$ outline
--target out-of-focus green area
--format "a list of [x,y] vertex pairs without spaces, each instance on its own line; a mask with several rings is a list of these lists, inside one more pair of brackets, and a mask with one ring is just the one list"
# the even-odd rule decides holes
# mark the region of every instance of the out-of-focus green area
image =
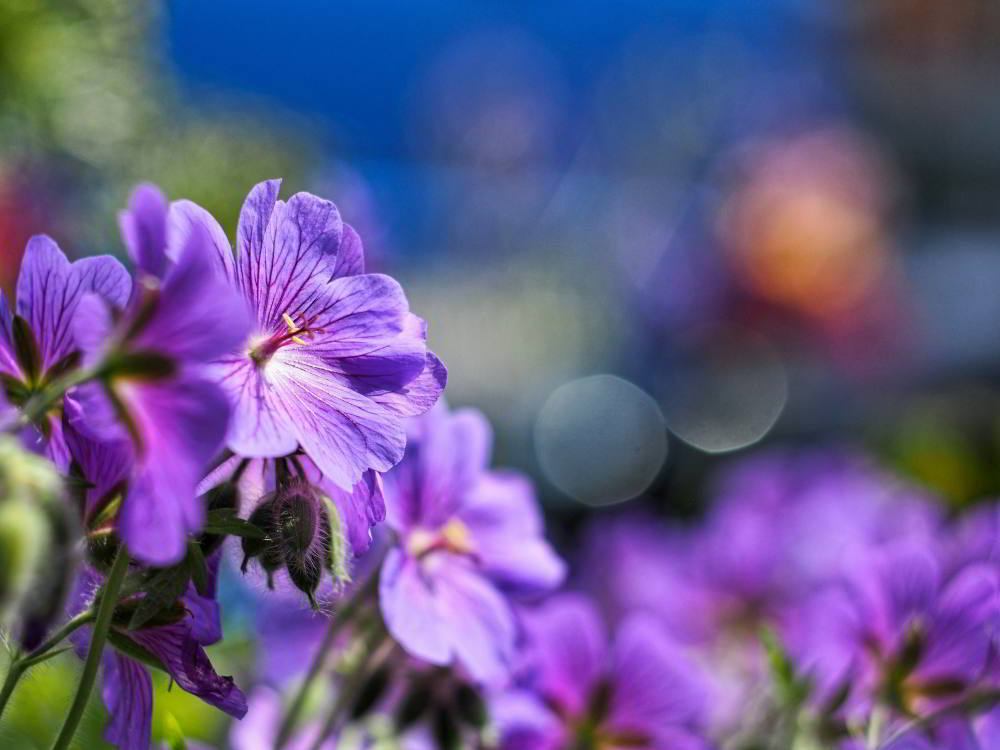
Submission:
[[121,253],[114,217],[137,180],[152,180],[172,195],[184,195],[204,205],[231,229],[246,189],[263,175],[297,177],[312,157],[313,145],[306,130],[269,115],[251,103],[209,111],[188,109],[162,69],[157,38],[161,9],[157,3],[134,3],[123,0],[79,0],[57,1],[11,0],[0,5],[0,249],[3,287],[11,288],[24,240],[36,231],[52,234],[70,254]]

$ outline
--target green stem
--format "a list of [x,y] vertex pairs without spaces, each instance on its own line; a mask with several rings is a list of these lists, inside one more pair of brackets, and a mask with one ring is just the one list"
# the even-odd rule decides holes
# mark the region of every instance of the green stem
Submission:
[[323,669],[327,655],[343,626],[350,621],[365,602],[369,593],[373,592],[379,575],[376,570],[370,575],[368,580],[351,595],[330,619],[327,630],[305,678],[294,697],[280,726],[275,745],[276,750],[281,750],[287,743],[304,709],[310,690]]
[[50,653],[52,649],[65,639],[76,630],[94,619],[95,613],[91,610],[87,610],[76,615],[31,652],[12,659],[2,687],[0,687],[0,716],[1,718],[18,682],[28,669],[60,653]]
[[51,750],[67,750],[81,719],[96,679],[101,662],[101,657],[118,599],[119,592],[128,570],[129,556],[123,544],[118,552],[102,591],[93,628],[88,652],[77,690],[61,731]]
[[365,640],[365,652],[361,661],[340,687],[334,706],[312,744],[309,750],[319,750],[327,739],[336,731],[346,715],[358,693],[367,680],[391,655],[396,645],[379,625]]
[[869,750],[876,750],[881,746],[881,742],[886,716],[885,708],[880,705],[876,705],[873,709],[869,721],[866,742],[866,748]]
[[2,716],[3,712],[7,705],[21,676],[23,675],[25,668],[19,660],[15,659],[11,663],[0,691],[0,716]]
[[68,390],[99,376],[103,369],[99,362],[98,366],[71,371],[54,380],[33,396],[23,405],[19,427],[39,421]]

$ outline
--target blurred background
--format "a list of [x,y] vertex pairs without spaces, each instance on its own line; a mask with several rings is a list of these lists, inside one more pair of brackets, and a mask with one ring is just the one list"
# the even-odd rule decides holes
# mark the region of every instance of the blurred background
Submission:
[[[231,0],[137,3],[120,0],[0,0],[0,284],[11,289],[26,237],[48,231],[71,254],[122,253],[114,218],[135,181],[150,180],[204,205],[232,232],[243,196],[260,179],[284,176],[285,194],[305,189],[333,199],[365,240],[369,268],[401,278],[415,311],[429,321],[431,346],[450,367],[449,402],[483,408],[497,429],[497,462],[530,472],[538,484],[555,542],[570,554],[583,526],[622,502],[673,517],[700,514],[706,477],[728,457],[764,444],[859,444],[941,494],[955,508],[1000,490],[1000,293],[1000,100],[993,93],[1000,66],[1000,6],[988,0],[542,0],[366,0],[362,2]],[[168,711],[212,711],[173,693]]]

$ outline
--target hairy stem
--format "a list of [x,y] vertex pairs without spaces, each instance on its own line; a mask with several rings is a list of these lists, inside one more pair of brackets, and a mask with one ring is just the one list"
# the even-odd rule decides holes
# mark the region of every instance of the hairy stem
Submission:
[[54,648],[76,630],[94,619],[95,613],[91,610],[87,610],[76,615],[31,652],[12,659],[2,687],[0,687],[0,716],[1,718],[19,680],[29,668],[44,661],[62,652],[51,653]]
[[358,587],[354,592],[331,617],[323,639],[315,655],[305,678],[295,695],[280,726],[275,745],[276,750],[281,750],[287,743],[304,709],[310,690],[323,669],[327,656],[343,626],[351,620],[367,599],[369,594],[373,592],[378,579],[377,569],[369,577],[362,586]]
[[119,549],[103,589],[97,611],[88,652],[77,690],[62,728],[53,746],[53,750],[66,750],[76,731],[94,685],[101,662],[101,658],[120,590],[128,569],[129,557],[123,544]]

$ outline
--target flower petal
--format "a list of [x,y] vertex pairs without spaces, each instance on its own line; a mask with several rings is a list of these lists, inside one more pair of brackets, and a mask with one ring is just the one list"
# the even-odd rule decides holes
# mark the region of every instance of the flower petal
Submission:
[[247,713],[246,698],[230,677],[221,676],[216,673],[203,648],[191,635],[189,622],[185,620],[173,625],[130,631],[126,635],[160,659],[173,679],[181,688],[230,715],[240,719]]
[[162,278],[167,269],[166,236],[167,201],[162,192],[155,185],[143,184],[137,187],[130,196],[128,208],[119,214],[119,226],[123,241],[133,261],[140,270],[157,278]]
[[102,698],[108,713],[109,719],[103,738],[121,750],[149,750],[151,741],[151,728],[153,704],[152,683],[148,670],[141,664],[117,652],[112,651],[103,658],[102,685]]
[[314,284],[330,280],[335,265],[336,253],[342,230],[342,223],[335,205],[311,195],[299,193],[286,202],[275,202],[261,242],[241,243],[237,265],[239,282],[245,297],[256,314],[261,331],[273,331],[283,326],[282,316],[304,314],[313,304]]
[[508,676],[513,655],[516,630],[512,614],[506,600],[462,558],[445,553],[438,553],[418,561],[392,549],[383,565],[380,583],[380,603],[387,628],[396,640],[413,655],[431,663],[443,665],[457,663],[466,669],[473,679],[482,683],[498,683]]
[[205,467],[217,453],[225,438],[229,409],[227,398],[216,384],[202,378],[188,375],[166,381],[120,384],[117,392],[135,423],[143,441],[135,474],[119,518],[121,533],[135,557],[147,563],[163,566],[178,562],[184,557],[187,534],[199,531],[204,521],[204,506],[197,500],[196,489]]
[[612,700],[608,720],[611,726],[622,732],[639,732],[654,737],[661,733],[683,728],[693,728],[702,724],[705,718],[706,684],[700,676],[697,666],[680,648],[665,637],[661,626],[646,615],[633,615],[620,626],[612,650]]
[[217,378],[233,405],[233,413],[228,442],[229,447],[237,454],[247,457],[275,457],[289,454],[296,450],[298,442],[280,394],[272,383],[249,357],[241,356],[224,357],[213,369],[217,372]]
[[549,600],[542,608],[525,613],[525,625],[532,644],[531,653],[537,664],[537,690],[547,700],[569,714],[578,714],[584,710],[592,689],[605,674],[606,664],[606,633],[595,606],[584,597],[572,594],[563,594]]
[[489,472],[483,474],[470,492],[458,515],[471,532],[477,560],[484,571],[492,580],[505,588],[517,593],[534,594],[553,590],[564,580],[567,567],[544,537],[542,520],[533,486],[528,478],[514,472]]
[[179,259],[196,226],[202,227],[206,232],[214,252],[212,256],[217,262],[217,268],[226,279],[233,280],[235,272],[235,262],[232,248],[224,231],[217,221],[207,210],[189,200],[181,200],[170,203],[167,219],[167,240],[166,253],[174,262]]
[[239,255],[259,253],[268,224],[276,203],[281,183],[280,179],[274,179],[259,183],[252,188],[243,204],[239,218],[237,232],[237,251]]
[[216,253],[207,229],[199,224],[193,226],[187,242],[175,265],[171,268],[158,291],[158,299],[154,312],[133,343],[135,348],[163,352],[179,360],[205,362],[227,355],[245,342],[249,329],[249,316],[241,299],[216,272]]
[[41,235],[32,238],[27,245],[18,282],[17,297],[17,313],[27,320],[35,336],[42,355],[43,369],[47,369],[68,354],[74,348],[73,321],[79,301],[84,294],[92,292],[116,305],[124,304],[131,287],[130,277],[119,262],[109,256],[100,256],[83,260],[71,265],[56,244],[50,238]]
[[264,369],[266,378],[273,386],[273,392],[294,430],[299,443],[328,479],[344,489],[351,489],[368,468],[384,473],[402,458],[405,446],[405,432],[400,420],[378,404],[337,381],[336,372],[321,359],[302,349],[288,348],[278,352]]

